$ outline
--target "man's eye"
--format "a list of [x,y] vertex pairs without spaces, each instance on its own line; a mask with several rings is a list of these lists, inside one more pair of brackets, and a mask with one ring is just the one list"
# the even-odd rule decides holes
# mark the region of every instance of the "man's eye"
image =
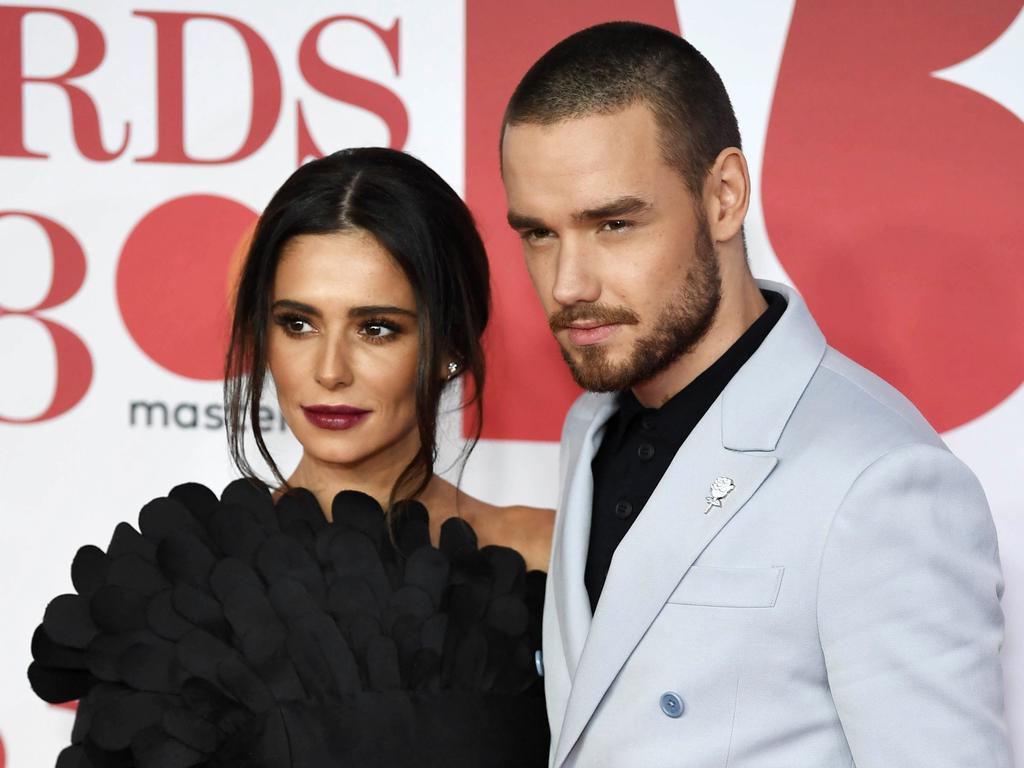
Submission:
[[551,230],[540,228],[524,231],[521,236],[525,241],[536,242],[547,239],[554,236],[554,234]]
[[624,220],[610,220],[605,222],[604,221],[602,228],[609,231],[621,231],[627,229],[631,226],[631,222]]

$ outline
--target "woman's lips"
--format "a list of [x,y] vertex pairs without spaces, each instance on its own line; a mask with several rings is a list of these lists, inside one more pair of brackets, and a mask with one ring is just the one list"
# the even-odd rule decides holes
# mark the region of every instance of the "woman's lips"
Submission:
[[372,411],[344,405],[315,405],[301,407],[307,419],[315,426],[319,428],[333,430],[344,430],[355,426],[365,419]]
[[568,334],[570,341],[577,346],[586,346],[596,344],[606,340],[618,327],[618,323],[591,327],[568,327]]

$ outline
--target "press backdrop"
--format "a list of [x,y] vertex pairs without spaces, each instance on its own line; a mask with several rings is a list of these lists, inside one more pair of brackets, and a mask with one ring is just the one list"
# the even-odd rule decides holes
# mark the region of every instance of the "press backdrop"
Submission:
[[[240,0],[55,0],[46,6],[0,4],[0,703],[0,768],[48,766],[67,738],[73,714],[34,699],[25,679],[30,639],[48,597],[70,589],[69,563],[79,544],[106,544],[114,524],[184,479],[220,488],[232,477],[223,436],[219,380],[228,290],[246,232],[279,183],[305,159],[346,146],[388,145],[412,152],[438,170],[470,202],[491,252],[495,294],[485,435],[464,472],[465,489],[493,503],[555,504],[557,439],[563,414],[576,394],[545,327],[513,237],[506,229],[497,160],[499,117],[514,83],[536,57],[564,35],[597,21],[633,17],[679,31],[704,51],[723,76],[737,110],[756,191],[746,230],[754,274],[792,283],[802,292],[833,345],[878,372],[910,396],[983,481],[999,529],[1005,575],[1007,704],[1024,755],[1024,266],[1024,17],[1016,0],[738,0],[734,2],[478,0],[244,2]],[[269,401],[266,416],[271,446],[286,467],[297,459],[297,449]],[[457,414],[445,418],[444,467],[458,452],[464,429]]]

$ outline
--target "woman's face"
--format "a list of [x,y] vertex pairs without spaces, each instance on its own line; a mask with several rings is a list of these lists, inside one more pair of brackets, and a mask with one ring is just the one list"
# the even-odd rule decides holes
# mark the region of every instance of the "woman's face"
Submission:
[[377,469],[403,468],[419,448],[415,408],[418,331],[415,301],[411,285],[396,262],[371,234],[359,229],[329,234],[296,236],[284,246],[273,283],[268,334],[268,362],[284,418],[304,449],[304,460]]

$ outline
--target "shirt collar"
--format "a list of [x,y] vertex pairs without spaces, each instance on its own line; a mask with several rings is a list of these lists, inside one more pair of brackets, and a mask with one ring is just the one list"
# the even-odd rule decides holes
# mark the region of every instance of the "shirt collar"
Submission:
[[696,414],[698,420],[714,402],[731,380],[758,348],[781,317],[786,307],[785,296],[765,289],[762,293],[768,304],[767,308],[735,342],[710,366],[659,408],[647,408],[641,404],[631,390],[620,391],[617,398],[618,411],[606,439],[612,439],[618,445],[626,436],[632,424],[639,418],[645,419],[658,433],[665,436],[680,434],[683,440],[690,430],[681,428]]

